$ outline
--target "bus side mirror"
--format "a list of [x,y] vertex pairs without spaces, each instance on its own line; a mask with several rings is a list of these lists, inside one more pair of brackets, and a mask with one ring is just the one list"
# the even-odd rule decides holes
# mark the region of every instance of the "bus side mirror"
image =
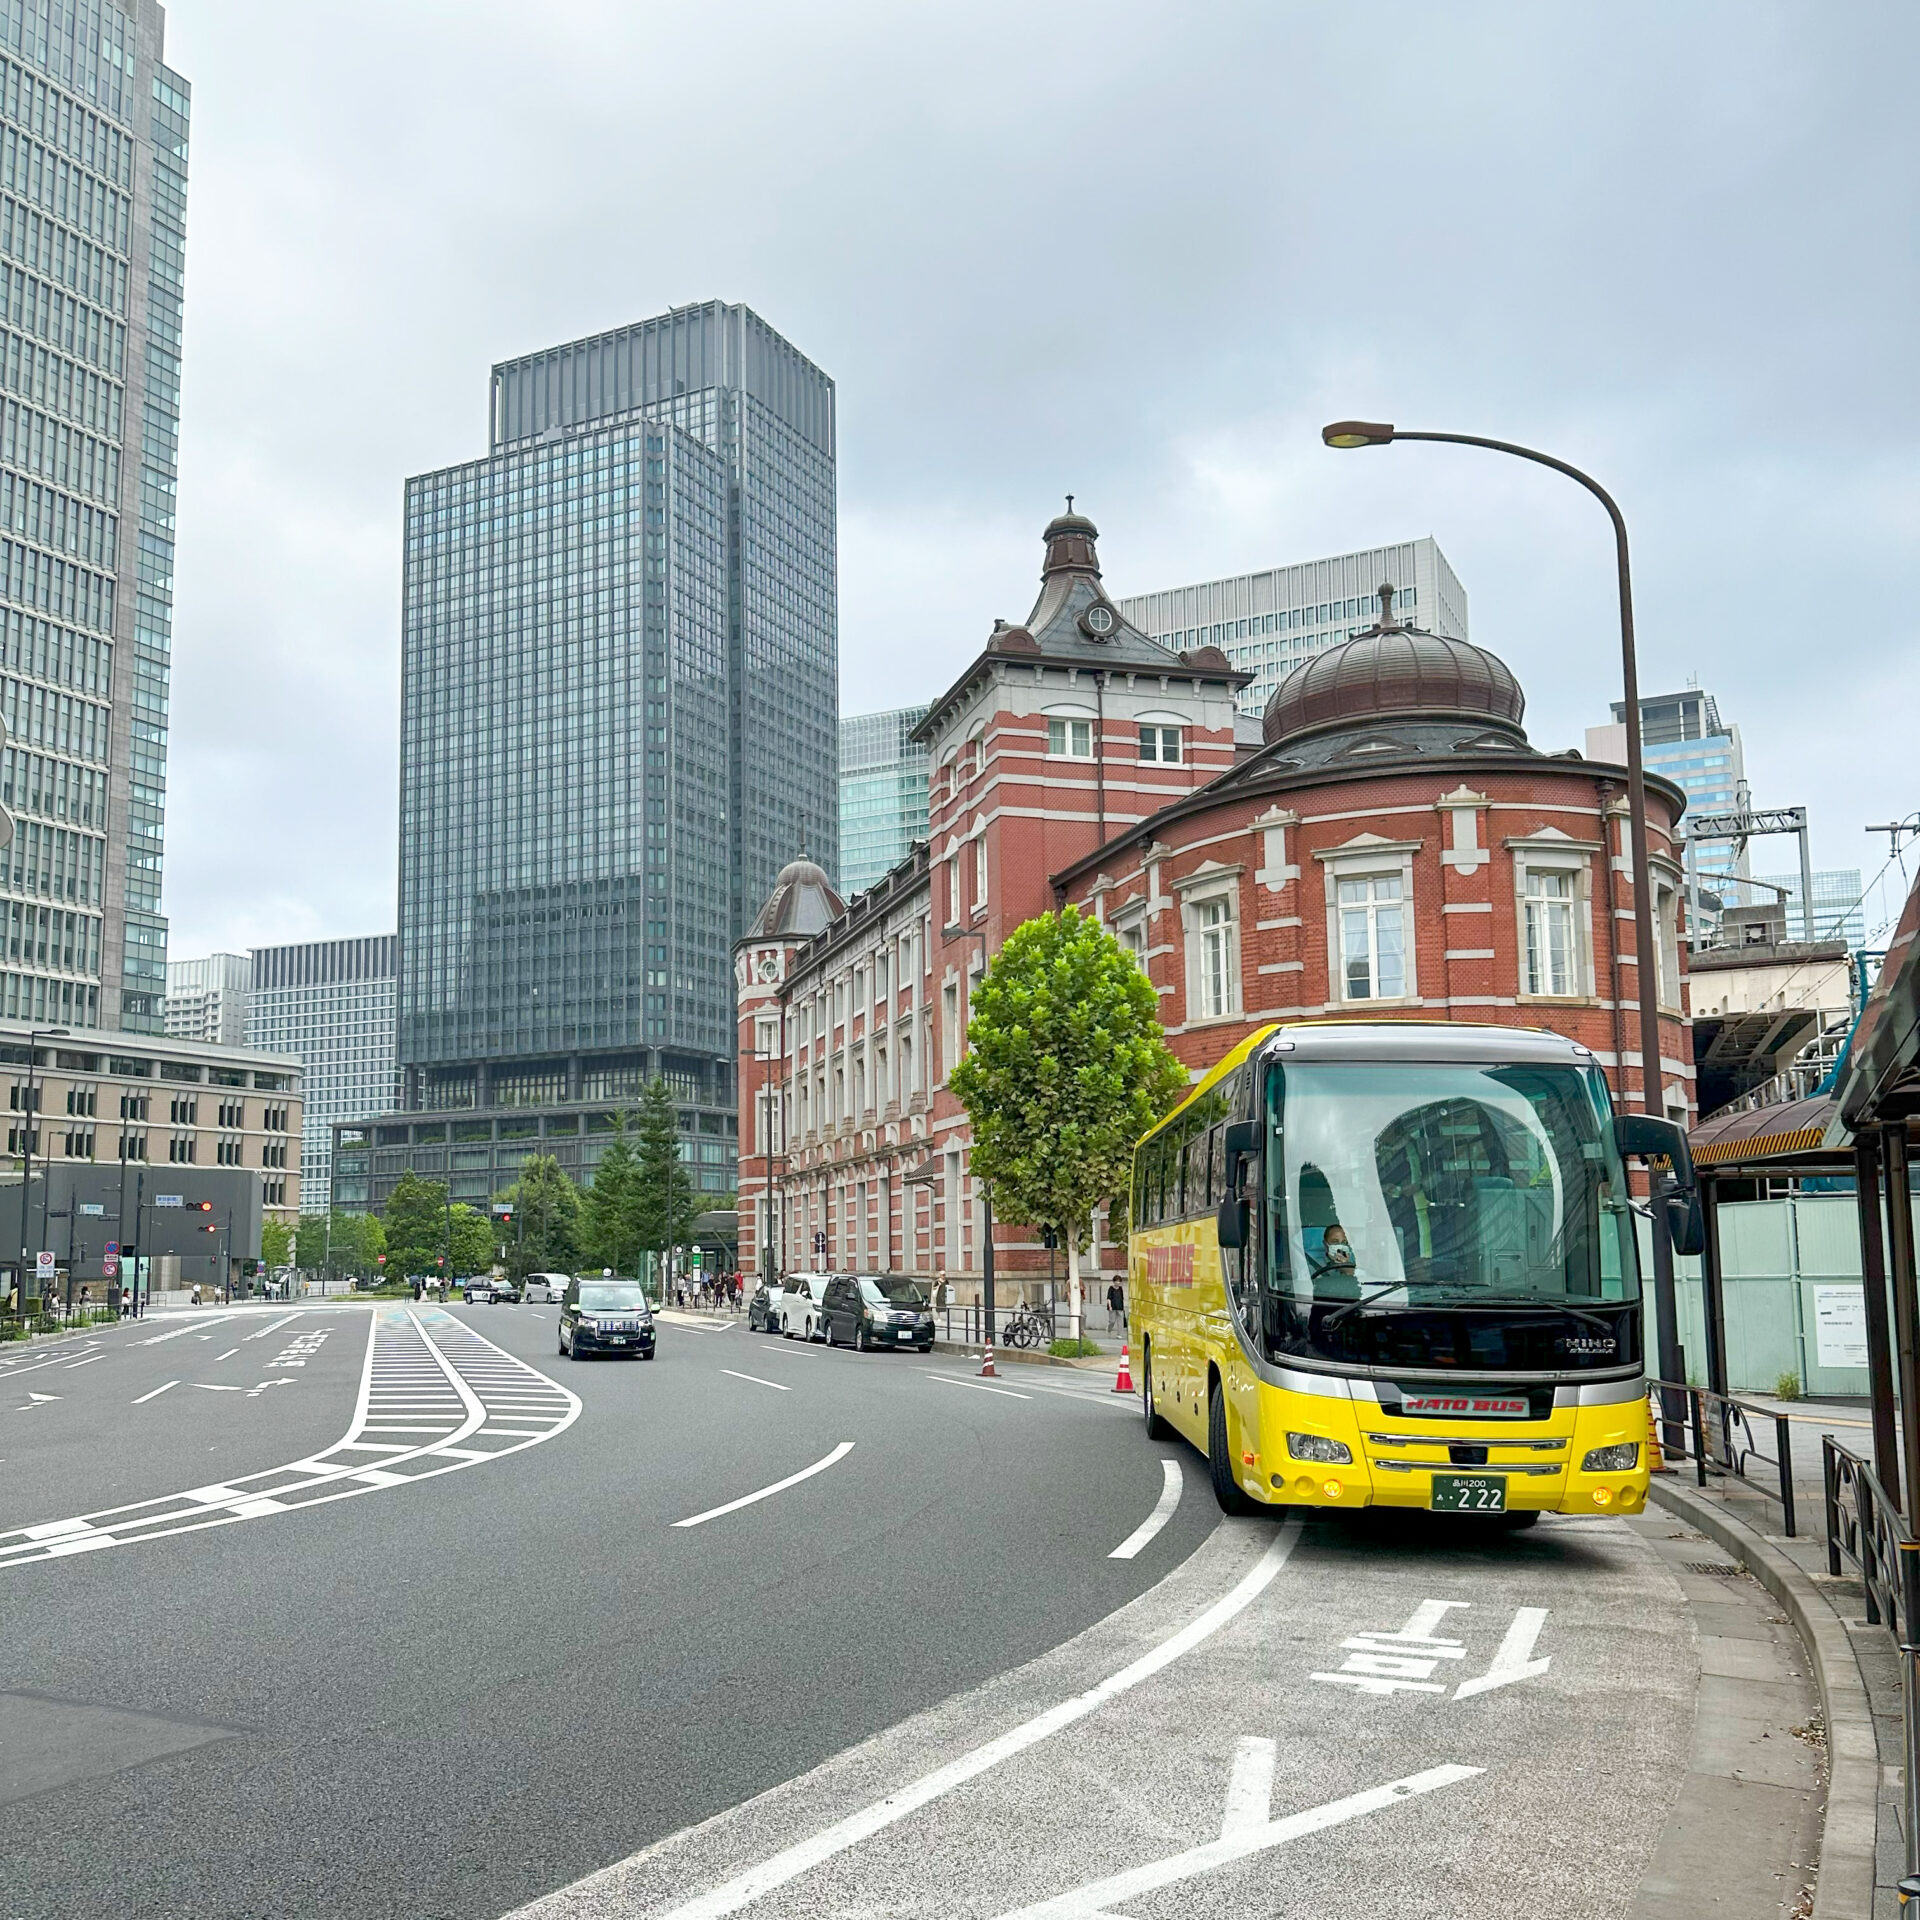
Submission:
[[1666,1222],[1674,1251],[1682,1256],[1699,1256],[1705,1252],[1705,1226],[1703,1209],[1697,1188],[1688,1188],[1668,1196],[1665,1203]]
[[1218,1245],[1224,1249],[1243,1249],[1248,1241],[1249,1205],[1244,1199],[1230,1197],[1219,1206],[1216,1221]]
[[1223,1144],[1225,1155],[1233,1157],[1250,1157],[1259,1150],[1261,1129],[1259,1123],[1252,1121],[1236,1121],[1228,1124],[1224,1131]]
[[1696,1179],[1685,1129],[1676,1122],[1654,1115],[1639,1113],[1616,1115],[1614,1126],[1618,1149],[1624,1156],[1669,1160],[1675,1182],[1682,1189],[1693,1190]]

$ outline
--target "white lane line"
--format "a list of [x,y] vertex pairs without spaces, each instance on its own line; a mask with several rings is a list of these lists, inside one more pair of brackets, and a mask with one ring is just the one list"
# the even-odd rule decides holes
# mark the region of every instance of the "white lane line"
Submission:
[[244,1337],[249,1341],[261,1339],[301,1316],[298,1312],[275,1321],[257,1332]]
[[238,1347],[231,1349],[219,1356],[215,1356],[212,1363],[217,1363],[235,1355],[239,1351]]
[[790,1391],[789,1386],[765,1380],[729,1369],[723,1368],[719,1370],[724,1374],[734,1378],[780,1391]]
[[1302,1532],[1302,1520],[1289,1515],[1256,1565],[1227,1595],[1128,1665],[1094,1687],[1055,1706],[826,1829],[756,1865],[725,1884],[660,1916],[658,1920],[720,1920],[970,1781],[1087,1716],[1144,1682],[1202,1643],[1243,1612],[1281,1572]]
[[1027,1400],[1032,1395],[980,1382],[923,1370],[927,1378],[942,1383]]
[[1183,1476],[1179,1462],[1174,1458],[1162,1457],[1163,1488],[1153,1511],[1108,1557],[1116,1559],[1133,1559],[1156,1536],[1172,1517],[1182,1496]]
[[139,1397],[130,1404],[137,1405],[144,1404],[169,1390],[180,1383],[176,1380],[171,1380]]
[[812,1465],[769,1486],[716,1508],[672,1523],[675,1528],[684,1529],[694,1527],[756,1503],[823,1472],[851,1452],[855,1443],[843,1440],[827,1455]]
[[105,1354],[94,1354],[85,1359],[72,1362],[69,1370],[90,1364],[105,1357]]

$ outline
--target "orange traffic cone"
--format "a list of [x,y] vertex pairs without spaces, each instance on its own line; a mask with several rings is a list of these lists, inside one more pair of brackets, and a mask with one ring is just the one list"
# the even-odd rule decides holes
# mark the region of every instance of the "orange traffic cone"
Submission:
[[983,1364],[979,1372],[982,1377],[997,1378],[993,1355],[991,1335],[989,1330],[985,1343]]
[[1123,1340],[1123,1348],[1116,1381],[1112,1391],[1117,1394],[1131,1395],[1135,1390],[1130,1373],[1130,1351],[1128,1343]]

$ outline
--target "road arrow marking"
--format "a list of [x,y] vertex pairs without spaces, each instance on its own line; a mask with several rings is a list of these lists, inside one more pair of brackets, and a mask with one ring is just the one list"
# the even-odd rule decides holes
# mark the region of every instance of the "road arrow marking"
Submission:
[[202,1390],[228,1392],[239,1392],[243,1389],[236,1385],[205,1383],[191,1383]]
[[[62,1397],[28,1390],[28,1401],[33,1404],[40,1404],[58,1400]],[[31,1410],[31,1403],[29,1407],[15,1409],[22,1411]]]
[[1274,1746],[1271,1740],[1243,1739],[1236,1749],[1221,1838],[999,1916],[999,1920],[1119,1920],[1112,1904],[1188,1880],[1211,1870],[1371,1814],[1395,1804],[1480,1775],[1484,1769],[1459,1765],[1443,1765],[1274,1821],[1251,1795],[1261,1783],[1270,1788]]
[[1529,1660],[1548,1614],[1545,1608],[1522,1608],[1517,1610],[1486,1674],[1458,1684],[1453,1698],[1464,1698],[1546,1673],[1551,1659]]
[[246,1390],[246,1397],[257,1397],[265,1391],[271,1388],[293,1383],[283,1377],[263,1381],[253,1387]]

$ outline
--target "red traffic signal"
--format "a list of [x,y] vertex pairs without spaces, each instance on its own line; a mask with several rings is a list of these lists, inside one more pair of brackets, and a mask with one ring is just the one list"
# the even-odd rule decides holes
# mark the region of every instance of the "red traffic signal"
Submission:
[[209,1199],[190,1204],[190,1210],[196,1210],[206,1212],[212,1211],[212,1203]]

